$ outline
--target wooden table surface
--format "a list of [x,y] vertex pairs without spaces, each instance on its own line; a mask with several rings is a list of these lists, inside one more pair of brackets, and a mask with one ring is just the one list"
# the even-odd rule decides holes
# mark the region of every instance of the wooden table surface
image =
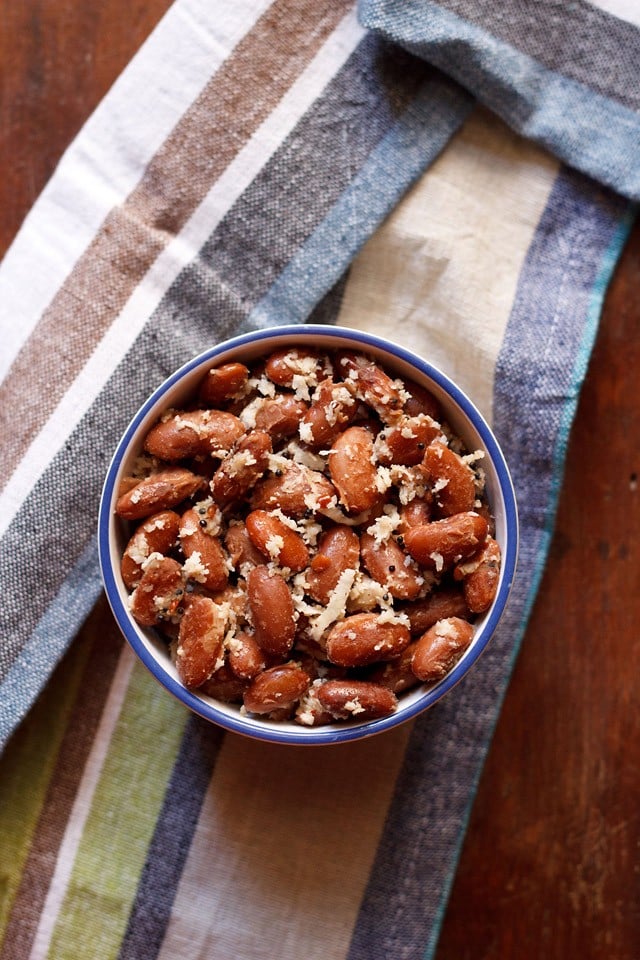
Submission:
[[[640,471],[640,223],[632,233],[611,286],[572,435],[549,562],[503,707],[470,822],[437,953],[437,960],[574,960],[636,960],[640,955],[640,684],[636,679],[640,654],[640,520],[638,478]],[[0,0],[0,257],[5,251],[68,144],[168,7],[171,0],[104,0],[99,5],[73,0]]]

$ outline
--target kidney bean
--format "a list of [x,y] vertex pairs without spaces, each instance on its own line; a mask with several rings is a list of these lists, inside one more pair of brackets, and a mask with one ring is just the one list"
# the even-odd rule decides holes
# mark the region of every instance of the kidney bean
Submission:
[[411,669],[422,682],[435,682],[443,678],[453,667],[470,644],[474,634],[473,626],[466,621],[454,617],[440,620],[417,641]]
[[187,559],[193,561],[191,566],[186,569],[193,569],[193,575],[197,581],[203,584],[211,591],[218,591],[223,590],[227,583],[229,574],[225,553],[217,535],[213,535],[206,531],[207,519],[192,508],[183,513],[180,523],[179,538],[183,553]]
[[170,618],[181,604],[184,593],[184,576],[182,568],[175,559],[152,554],[147,561],[138,584],[131,595],[130,610],[133,617],[142,626],[154,626],[163,618]]
[[228,703],[242,703],[245,690],[247,689],[250,681],[239,678],[232,672],[228,664],[224,664],[214,671],[211,675],[200,687],[198,692],[211,697],[216,700]]
[[329,602],[330,596],[344,571],[357,568],[359,560],[360,546],[358,535],[349,527],[342,525],[336,525],[324,533],[319,542],[316,554],[306,575],[307,591],[311,597],[319,603],[325,604]]
[[244,693],[244,705],[249,712],[260,714],[271,713],[275,710],[279,711],[292,706],[298,702],[311,683],[307,673],[296,664],[290,663],[268,668],[255,677]]
[[473,510],[476,498],[474,475],[469,466],[451,449],[436,441],[430,444],[425,451],[423,465],[429,479],[434,486],[434,502],[441,517],[446,517]]
[[372,461],[373,451],[373,442],[370,434],[365,428],[354,426],[346,429],[334,442],[329,459],[329,467],[332,481],[338,492],[340,501],[347,511],[358,514],[372,508],[385,499],[377,484],[377,471]]
[[156,472],[141,480],[118,499],[116,506],[116,514],[124,519],[133,520],[145,518],[158,511],[170,509],[204,488],[206,482],[203,478],[181,467],[170,467],[164,470]]
[[409,628],[402,623],[394,622],[381,622],[381,615],[373,613],[361,613],[348,616],[333,626],[326,640],[326,650],[329,660],[339,665],[347,667],[365,666],[378,661],[383,661],[398,656],[410,641]]
[[255,423],[256,428],[269,434],[273,440],[280,440],[297,434],[299,425],[307,410],[307,405],[304,400],[298,399],[294,394],[286,394],[273,399],[266,399],[256,414]]
[[246,517],[246,526],[248,534],[253,544],[265,557],[294,572],[299,572],[309,565],[309,552],[301,536],[289,527],[280,519],[262,510],[254,510]]
[[419,563],[438,572],[472,556],[483,542],[487,534],[487,521],[475,512],[465,512],[415,528],[404,534],[404,542],[409,553]]
[[241,420],[230,413],[216,410],[197,410],[193,411],[177,411],[170,416],[162,419],[148,432],[143,448],[150,454],[166,461],[175,461],[220,449],[228,451],[239,438],[244,435],[245,429]]
[[235,676],[244,680],[252,680],[269,666],[268,658],[251,633],[244,631],[236,634],[229,647],[228,658],[228,664],[230,669]]
[[392,379],[375,363],[362,355],[344,352],[339,355],[338,366],[345,378],[357,384],[358,393],[367,405],[371,407],[385,424],[394,423],[401,417],[404,403],[402,392],[397,382]]
[[262,431],[255,431],[241,439],[223,461],[211,480],[211,491],[218,504],[223,507],[243,498],[268,468],[268,456],[272,451],[271,438]]
[[[210,593],[211,598],[220,605],[227,604],[230,612],[230,617],[235,617],[235,624],[238,629],[242,629],[248,622],[248,600],[246,588],[246,583],[243,579],[239,579],[237,584],[234,585],[230,584],[222,590]],[[201,589],[196,584],[193,589],[210,594],[205,588]]]
[[302,518],[311,510],[325,509],[332,501],[337,503],[337,492],[330,480],[320,473],[293,461],[288,467],[281,471],[281,475],[266,477],[257,484],[253,493],[251,503],[254,508],[268,510],[279,508],[286,515],[293,518]]
[[186,601],[184,614],[181,620],[176,655],[176,668],[183,683],[189,688],[199,688],[215,670],[221,658],[227,622],[227,616],[224,608],[205,596],[193,595]]
[[397,708],[397,699],[392,691],[387,688],[372,682],[353,680],[329,680],[317,687],[316,697],[323,708],[334,717],[338,719],[365,721],[379,718],[392,714]]
[[413,417],[423,414],[428,416],[438,423],[442,421],[442,409],[440,404],[433,394],[425,388],[409,379],[404,379],[404,387],[409,396],[404,405],[404,411],[408,416]]
[[468,620],[472,619],[472,614],[468,607],[461,587],[443,587],[431,593],[427,597],[399,605],[400,612],[404,613],[409,619],[411,635],[415,637],[421,635],[438,621],[444,619],[452,617]]
[[327,378],[318,385],[311,404],[300,423],[299,434],[302,441],[314,449],[318,449],[330,446],[333,441],[355,417],[358,411],[358,403],[354,396],[356,390],[351,383],[335,383],[331,378]]
[[416,686],[420,682],[412,668],[412,664],[417,644],[415,640],[401,652],[399,657],[378,666],[367,676],[370,681],[388,688],[396,695]]
[[480,551],[463,564],[459,564],[454,570],[454,577],[463,581],[464,596],[469,609],[474,613],[478,614],[484,612],[491,606],[496,594],[499,580],[501,553],[499,544],[489,535]]
[[320,355],[316,351],[300,348],[286,348],[272,352],[266,361],[265,372],[270,380],[280,386],[292,387],[294,376],[311,377],[315,376],[321,365]]
[[247,579],[249,603],[257,642],[267,654],[285,657],[291,650],[295,636],[295,627],[294,606],[289,588],[284,580],[265,566],[258,566],[250,571]]
[[392,537],[385,541],[378,543],[373,535],[366,532],[361,535],[360,540],[362,560],[371,577],[386,587],[394,598],[404,600],[416,599],[425,580],[416,571],[411,564],[411,559]]
[[264,556],[254,545],[249,536],[244,521],[238,520],[230,524],[225,535],[225,546],[232,562],[234,569],[239,570],[245,565],[256,566],[264,564]]
[[144,561],[153,553],[167,554],[175,543],[177,538],[180,521],[178,514],[173,511],[160,511],[147,519],[140,524],[129,541],[122,557],[121,568],[122,577],[126,586],[131,590],[135,587],[142,575]]
[[438,436],[442,436],[439,425],[428,417],[422,415],[412,418],[403,415],[394,426],[385,428],[377,437],[375,447],[380,463],[385,464],[395,463],[410,466],[414,466],[422,462],[428,445]]
[[336,718],[333,714],[324,708],[317,697],[318,689],[323,685],[325,681],[314,676],[313,675],[311,684],[300,699],[295,715],[295,722],[301,725],[312,727],[332,723]]
[[430,522],[432,518],[431,499],[431,494],[423,498],[415,498],[411,500],[405,505],[401,505],[399,511],[401,520],[397,528],[400,535],[402,535],[412,528],[423,525]]
[[198,393],[199,401],[211,407],[216,407],[239,394],[245,389],[249,374],[248,368],[241,363],[233,362],[209,370],[201,382]]

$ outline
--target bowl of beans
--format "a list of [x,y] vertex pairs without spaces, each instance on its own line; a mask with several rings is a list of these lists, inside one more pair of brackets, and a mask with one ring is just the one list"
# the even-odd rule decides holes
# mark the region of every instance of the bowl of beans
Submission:
[[465,393],[429,362],[386,339],[344,328],[305,324],[258,331],[218,344],[182,366],[151,395],[132,419],[117,448],[106,477],[99,512],[99,552],[104,585],[115,619],[133,650],[162,686],[189,709],[230,731],[267,741],[294,744],[331,744],[372,736],[417,716],[447,694],[475,663],[494,633],[505,606],[515,572],[518,538],[517,507],[508,468],[492,431]]

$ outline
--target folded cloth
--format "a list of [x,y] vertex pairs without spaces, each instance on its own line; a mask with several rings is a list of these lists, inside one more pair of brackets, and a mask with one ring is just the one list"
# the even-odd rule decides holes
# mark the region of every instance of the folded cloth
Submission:
[[[629,203],[474,106],[474,96],[425,61],[362,28],[351,4],[334,0],[177,1],[72,145],[0,267],[4,465],[0,503],[0,561],[4,590],[0,660],[0,736],[8,745],[0,762],[0,957],[271,958],[394,958],[432,955],[470,804],[546,555],[569,430],[607,283],[632,220]],[[192,717],[160,691],[124,645],[101,596],[95,541],[96,504],[111,452],[136,407],[170,371],[199,351],[235,332],[308,318],[383,333],[413,348],[458,380],[492,422],[512,467],[520,504],[522,543],[517,583],[500,631],[470,676],[425,717],[379,738],[335,749],[301,750],[245,741]]]
[[518,131],[541,144],[565,161],[628,197],[640,200],[640,167],[637,162],[640,145],[640,85],[637,72],[640,58],[640,8],[630,0],[576,0],[531,0],[525,4],[507,0],[409,0],[359,0],[361,22],[446,72]]

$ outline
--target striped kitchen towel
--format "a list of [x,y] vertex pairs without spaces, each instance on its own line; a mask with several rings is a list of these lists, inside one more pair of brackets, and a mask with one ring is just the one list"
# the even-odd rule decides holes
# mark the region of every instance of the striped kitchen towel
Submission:
[[[0,958],[95,958],[257,960],[418,958],[432,955],[475,787],[548,548],[568,433],[607,285],[633,216],[628,202],[505,125],[456,82],[401,47],[364,30],[351,3],[335,0],[178,0],[72,145],[0,267],[4,465],[0,495],[0,566],[4,591],[0,656],[0,736],[7,745],[0,762]],[[510,605],[496,637],[470,676],[424,718],[370,741],[312,751],[252,742],[205,724],[163,694],[124,645],[100,592],[94,526],[101,483],[116,440],[144,397],[175,367],[210,344],[242,330],[309,319],[385,334],[420,353],[459,381],[491,421],[512,467],[522,523],[520,566]]]
[[517,131],[545,146],[561,159],[626,196],[640,200],[640,166],[637,160],[640,149],[640,4],[632,0],[529,0],[525,3],[504,0],[358,0],[362,23],[446,72]]

